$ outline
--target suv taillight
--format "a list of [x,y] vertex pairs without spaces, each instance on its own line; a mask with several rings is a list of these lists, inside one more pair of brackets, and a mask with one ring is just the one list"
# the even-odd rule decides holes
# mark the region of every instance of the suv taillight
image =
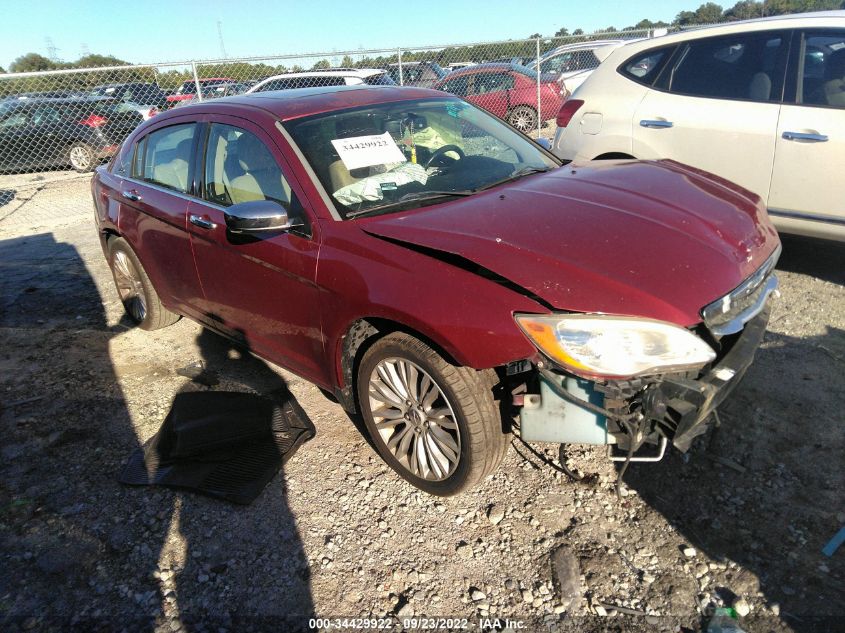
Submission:
[[101,127],[107,123],[107,119],[101,116],[93,114],[78,122],[82,125],[94,128]]
[[564,102],[557,116],[556,123],[558,127],[562,128],[567,126],[578,109],[583,105],[584,101],[577,99],[569,99]]

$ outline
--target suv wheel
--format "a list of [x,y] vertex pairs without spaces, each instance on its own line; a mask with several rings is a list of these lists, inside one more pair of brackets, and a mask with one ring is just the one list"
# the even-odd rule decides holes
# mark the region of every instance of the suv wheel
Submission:
[[96,162],[93,150],[86,144],[78,141],[69,147],[67,156],[69,164],[78,172],[82,173],[92,171]]
[[492,394],[489,374],[465,367],[455,367],[421,341],[405,333],[392,333],[375,342],[362,357],[357,374],[357,393],[363,418],[377,450],[390,467],[412,484],[428,493],[444,496],[456,494],[473,486],[495,470],[507,451],[510,436],[502,431],[501,418]]
[[522,133],[527,133],[537,128],[537,115],[535,110],[529,106],[518,106],[509,113],[507,118],[507,122]]
[[146,272],[135,254],[123,238],[111,238],[108,243],[108,260],[118,292],[128,315],[140,328],[147,330],[159,329],[172,324],[179,320],[180,316],[166,309],[162,304]]

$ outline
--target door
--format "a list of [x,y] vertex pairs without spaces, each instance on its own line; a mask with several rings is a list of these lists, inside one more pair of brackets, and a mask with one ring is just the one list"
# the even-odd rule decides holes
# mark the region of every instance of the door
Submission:
[[[203,200],[194,202],[189,207],[189,226],[198,271],[206,297],[206,319],[239,338],[258,353],[318,383],[328,384],[328,371],[320,361],[323,355],[318,294],[315,282],[319,247],[316,224],[302,203],[304,199],[273,141],[258,126],[237,117],[217,117],[208,130],[205,155]],[[226,229],[225,211],[232,205],[257,200],[272,200],[286,209],[290,218],[302,225],[288,232],[273,232],[256,236],[233,234]]]
[[783,105],[777,130],[774,166],[768,204],[770,213],[777,224],[787,230],[813,235],[825,236],[833,232],[845,238],[845,198],[842,194],[841,176],[845,161],[845,28],[826,31],[814,30],[804,32],[796,44],[796,63],[793,67],[797,68],[796,98],[793,103]]
[[789,42],[787,33],[770,31],[697,39],[681,47],[635,111],[632,123],[633,153],[635,157],[645,159],[670,158],[722,176],[747,188],[764,198],[768,192],[774,155],[776,133]]
[[194,175],[191,166],[198,126],[194,121],[157,128],[143,137],[136,143],[130,177],[123,179],[120,191],[116,193],[120,205],[119,228],[140,259],[162,301],[167,307],[182,313],[197,315],[201,309],[203,297],[193,259],[186,223],[188,205],[193,188]]

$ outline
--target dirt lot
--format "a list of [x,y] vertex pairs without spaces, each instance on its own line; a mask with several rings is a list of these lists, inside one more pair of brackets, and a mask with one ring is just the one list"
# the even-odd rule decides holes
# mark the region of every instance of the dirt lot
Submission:
[[[597,476],[588,483],[573,483],[553,467],[554,446],[515,444],[499,472],[474,491],[448,500],[425,496],[398,479],[379,459],[344,412],[302,379],[239,351],[187,319],[154,334],[133,329],[125,319],[95,234],[84,179],[52,186],[75,203],[57,206],[36,197],[26,205],[0,206],[0,432],[3,438],[0,467],[0,628],[5,631],[213,631],[292,630],[309,617],[395,616],[394,630],[407,618],[426,616],[466,617],[466,630],[479,630],[487,618],[508,618],[530,631],[702,631],[714,604],[735,604],[745,631],[845,631],[845,547],[828,559],[820,550],[845,522],[845,378],[845,249],[840,245],[793,239],[786,241],[780,269],[782,289],[763,348],[743,384],[722,409],[722,429],[700,440],[686,458],[672,452],[661,464],[633,464],[624,479],[628,494],[620,501],[612,491],[617,471],[598,448],[570,450],[570,465]],[[298,451],[253,505],[244,507],[169,489],[122,487],[115,476],[132,451],[156,432],[178,392],[198,388],[174,371],[200,358],[222,378],[217,388],[265,393],[286,384],[316,425],[318,435]]]

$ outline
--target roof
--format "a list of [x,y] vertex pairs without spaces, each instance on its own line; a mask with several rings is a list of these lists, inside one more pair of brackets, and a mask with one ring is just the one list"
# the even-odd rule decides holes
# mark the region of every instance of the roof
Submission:
[[575,50],[589,49],[615,45],[620,45],[633,40],[615,39],[609,39],[605,40],[599,40],[585,41],[567,44],[559,46],[545,53],[541,56],[541,60],[545,58],[565,52]]
[[732,22],[700,27],[649,39],[634,40],[615,50],[614,54],[622,48],[627,52],[677,43],[704,37],[737,33],[772,30],[780,27],[787,28],[795,28],[829,26],[845,27],[845,10],[836,10],[774,16]]
[[485,63],[475,64],[471,66],[462,67],[451,72],[447,77],[451,78],[463,75],[487,71],[516,71],[525,74],[529,74],[533,76],[536,72],[524,66],[512,63],[505,63],[496,62],[492,63]]
[[263,109],[281,120],[288,120],[332,111],[398,101],[432,98],[445,99],[455,99],[455,97],[434,90],[412,87],[356,85],[351,86],[314,87],[252,93],[197,103],[172,111],[182,115],[193,109],[208,108],[216,106],[228,107],[235,106],[243,106]]

